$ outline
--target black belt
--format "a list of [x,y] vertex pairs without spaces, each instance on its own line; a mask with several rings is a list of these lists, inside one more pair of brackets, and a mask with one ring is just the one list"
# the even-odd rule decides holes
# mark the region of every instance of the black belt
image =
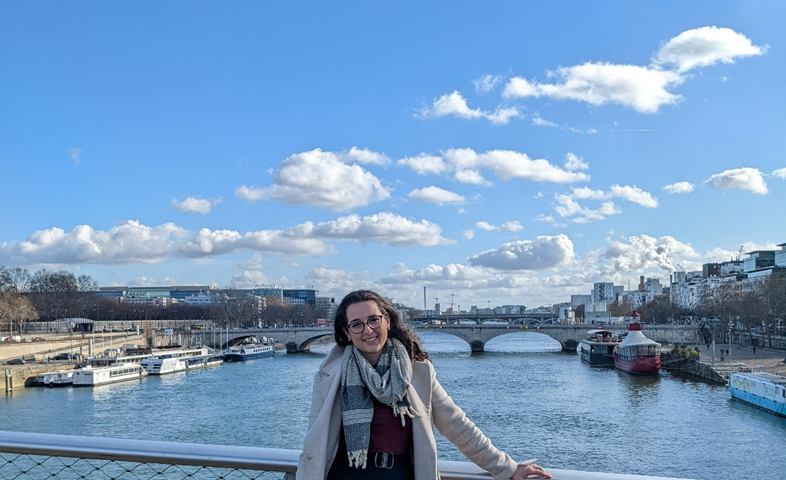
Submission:
[[409,464],[409,460],[408,455],[404,455],[382,452],[369,452],[369,463],[373,464],[375,467],[383,469],[391,469],[395,466],[404,467]]

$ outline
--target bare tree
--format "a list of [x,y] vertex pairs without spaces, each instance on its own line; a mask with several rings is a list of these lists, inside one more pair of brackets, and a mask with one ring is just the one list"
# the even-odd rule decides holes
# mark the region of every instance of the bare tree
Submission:
[[15,291],[8,291],[4,292],[0,292],[0,321],[11,326],[10,330],[13,332],[13,325],[16,325],[20,334],[24,333],[24,327],[25,323],[38,318],[38,313],[30,299]]

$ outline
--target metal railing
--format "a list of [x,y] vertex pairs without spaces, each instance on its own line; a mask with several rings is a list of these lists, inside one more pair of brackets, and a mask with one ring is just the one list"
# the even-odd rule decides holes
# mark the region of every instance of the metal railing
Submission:
[[[43,480],[47,479],[86,480],[149,480],[154,479],[177,480],[222,480],[277,479],[294,480],[300,451],[293,450],[136,440],[0,431],[0,480]],[[489,480],[492,476],[471,463],[439,460],[440,477],[444,480]],[[664,477],[586,472],[547,468],[556,480],[677,480]]]

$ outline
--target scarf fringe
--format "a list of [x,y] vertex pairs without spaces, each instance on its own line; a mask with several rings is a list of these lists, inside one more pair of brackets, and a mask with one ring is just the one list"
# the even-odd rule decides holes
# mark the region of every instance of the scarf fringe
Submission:
[[353,451],[346,452],[349,460],[349,466],[352,467],[365,469],[366,468],[368,452],[367,450],[359,450]]
[[392,406],[394,416],[400,416],[401,420],[402,427],[406,427],[406,417],[415,418],[420,418],[420,414],[416,411],[411,406],[403,405],[399,405],[397,404]]

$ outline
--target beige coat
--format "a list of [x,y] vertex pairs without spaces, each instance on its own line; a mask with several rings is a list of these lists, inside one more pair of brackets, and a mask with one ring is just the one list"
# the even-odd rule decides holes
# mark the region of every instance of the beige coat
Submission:
[[[511,478],[518,464],[506,454],[495,448],[490,441],[466,416],[447,394],[436,379],[434,368],[429,361],[413,363],[413,378],[408,390],[410,402],[421,418],[412,418],[415,479],[420,480],[435,480],[439,478],[436,445],[433,427],[454,444],[464,455],[481,468],[488,471],[496,480],[505,480]],[[326,478],[337,452],[341,427],[341,413],[338,395],[343,347],[335,346],[320,367],[315,377],[309,423],[297,471],[297,480],[322,480]]]

